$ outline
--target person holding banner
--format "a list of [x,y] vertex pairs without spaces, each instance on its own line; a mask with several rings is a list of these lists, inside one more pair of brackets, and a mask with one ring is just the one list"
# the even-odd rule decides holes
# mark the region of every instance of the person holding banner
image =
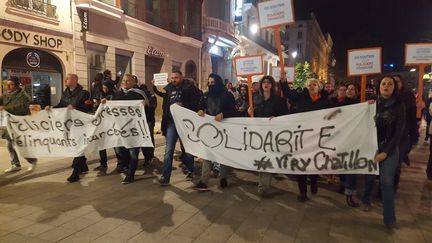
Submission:
[[[277,116],[282,116],[288,114],[288,108],[286,100],[278,95],[276,89],[276,82],[272,76],[264,76],[260,81],[260,94],[262,97],[262,102],[254,107],[254,117],[269,117],[270,119]],[[266,196],[271,184],[272,177],[272,173],[259,172],[258,188],[258,192],[259,196],[264,197]]]
[[[191,110],[196,112],[198,109],[198,102],[200,99],[200,91],[192,82],[183,78],[182,72],[177,70],[171,74],[171,79],[170,88],[167,89],[163,100],[163,110],[162,133],[165,134],[166,143],[164,157],[162,178],[161,176],[158,181],[161,186],[167,186],[169,185],[172,169],[173,156],[176,143],[179,137],[171,114],[170,105],[177,104]],[[194,156],[188,153],[184,153],[182,160],[188,171],[186,180],[191,180],[193,175],[194,165]]]
[[[199,103],[199,109],[197,113],[198,115],[204,117],[206,113],[207,115],[214,116],[215,121],[219,122],[226,118],[232,117],[236,116],[235,100],[233,94],[225,88],[222,78],[219,75],[211,73],[208,78],[208,91],[203,94]],[[200,181],[197,183],[196,188],[199,189],[207,189],[207,183],[210,177],[210,173],[212,168],[212,161],[204,160],[202,167],[202,172]],[[224,189],[228,186],[227,179],[228,171],[228,167],[220,163],[219,174],[220,172],[220,188]]]
[[[325,90],[323,90],[323,84],[317,79],[308,79],[305,84],[305,88],[300,93],[295,90],[289,88],[286,80],[281,80],[281,86],[284,96],[294,103],[296,106],[296,112],[304,112],[317,110],[324,109],[331,107],[331,103]],[[301,202],[305,202],[309,200],[307,196],[307,175],[298,175],[297,178],[299,190],[300,196],[299,194],[298,200]],[[318,190],[317,183],[318,175],[310,175],[311,187],[311,193],[316,194]]]
[[[66,88],[62,94],[59,104],[53,108],[62,108],[66,107],[69,109],[76,109],[83,112],[90,113],[93,107],[89,92],[82,87],[78,82],[78,76],[75,74],[67,74],[66,77],[65,84]],[[72,174],[66,179],[72,183],[77,181],[80,179],[79,176],[82,173],[88,173],[88,167],[86,163],[87,159],[83,154],[82,156],[76,157],[73,160],[72,166],[73,170]],[[50,111],[51,107],[46,105],[45,110]]]
[[[133,75],[129,74],[125,74],[122,81],[121,85],[121,89],[113,95],[112,100],[143,100],[144,105],[146,114],[150,108],[150,101],[144,91],[138,88],[137,83],[137,79]],[[127,171],[126,177],[123,179],[122,184],[128,184],[134,182],[134,177],[138,162],[138,158],[140,147],[129,148],[121,147],[116,147],[115,150],[119,158],[119,164],[117,166],[118,169],[122,169]],[[100,102],[105,103],[106,101],[105,99]]]
[[[30,102],[30,98],[25,91],[25,90],[20,87],[20,83],[18,77],[13,76],[8,80],[6,80],[7,89],[5,94],[0,97],[0,111],[6,111],[13,115],[22,116],[31,114],[29,108]],[[21,170],[21,165],[17,154],[13,146],[11,137],[6,129],[3,130],[2,138],[7,140],[7,148],[9,153],[11,157],[11,167],[5,170],[5,173],[7,173]],[[37,162],[37,158],[25,158],[30,165],[28,169],[30,171],[34,170]]]
[[[343,85],[343,84],[338,87],[337,96],[335,99],[331,99],[335,102],[334,105],[338,107],[341,106],[350,105],[360,103],[360,100],[357,87],[353,84]],[[354,200],[354,195],[356,194],[357,176],[356,174],[340,174],[340,179],[343,184],[342,188],[346,197],[346,202],[348,206],[353,207],[360,207],[359,203]],[[343,95],[340,94],[343,93]],[[343,98],[340,97],[343,96]]]
[[[406,122],[405,105],[400,99],[397,82],[392,76],[384,76],[377,84],[377,91],[378,95],[375,122],[377,130],[378,142],[378,151],[374,161],[379,162],[380,176],[380,181],[382,197],[383,211],[383,222],[388,228],[393,228],[396,222],[395,212],[394,185],[394,177],[396,173],[399,162],[399,144],[402,137]],[[370,206],[370,199],[375,177],[374,175],[366,175],[365,180],[365,189],[362,201],[365,205],[366,212]]]

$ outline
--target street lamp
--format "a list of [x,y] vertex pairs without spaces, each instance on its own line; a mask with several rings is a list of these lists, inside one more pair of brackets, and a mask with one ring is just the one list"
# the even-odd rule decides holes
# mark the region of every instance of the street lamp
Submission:
[[259,26],[256,24],[252,24],[250,27],[250,31],[252,34],[256,34],[258,32]]
[[412,68],[411,70],[410,68],[410,72],[415,72],[416,70],[416,68]]
[[295,59],[296,58],[298,54],[297,51],[293,51],[291,54],[291,56]]

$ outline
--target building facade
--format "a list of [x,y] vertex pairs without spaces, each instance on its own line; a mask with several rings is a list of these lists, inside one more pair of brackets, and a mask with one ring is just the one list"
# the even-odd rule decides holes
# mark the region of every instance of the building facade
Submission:
[[[1,76],[3,81],[11,76],[17,76],[25,89],[32,98],[34,102],[42,105],[57,104],[60,99],[63,87],[63,78],[65,74],[74,71],[74,67],[72,11],[70,1],[60,0],[40,1],[32,0],[8,0],[0,2],[0,58],[2,75]],[[2,85],[2,92],[6,89]]]
[[294,63],[303,63],[306,61],[310,63],[312,72],[315,77],[322,80],[328,80],[334,82],[333,74],[329,70],[329,66],[334,62],[332,59],[332,52],[333,42],[330,34],[325,34],[323,33],[315,16],[311,13],[311,18],[307,20],[298,20],[293,24],[286,27],[284,31],[282,31],[282,38],[285,51],[289,54],[296,53],[296,58],[293,58],[291,54],[285,61],[288,65],[294,65]]
[[[236,25],[239,35],[240,42],[234,55],[242,56],[259,55],[263,55],[264,74],[271,74],[271,66],[278,66],[279,62],[279,58],[275,38],[274,31],[271,29],[259,29],[259,18],[257,4],[260,1],[252,0],[243,0],[245,1],[238,0],[237,2],[237,11],[242,12],[241,17],[237,17]],[[238,5],[241,2],[241,6]]]
[[234,25],[234,17],[235,1],[229,0],[222,0],[218,1],[210,0],[204,0],[203,5],[203,14],[202,21],[203,29],[202,38],[203,42],[202,53],[202,67],[203,87],[206,87],[206,78],[211,73],[217,73],[226,81],[236,81],[233,70],[233,55],[239,42]]

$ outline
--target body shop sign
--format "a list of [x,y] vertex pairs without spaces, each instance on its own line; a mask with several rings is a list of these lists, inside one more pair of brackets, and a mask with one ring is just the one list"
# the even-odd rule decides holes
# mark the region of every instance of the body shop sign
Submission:
[[369,49],[356,49],[348,50],[348,76],[356,76],[374,74],[381,74],[381,48],[371,48]]
[[261,28],[267,28],[276,26],[285,25],[294,22],[294,17],[292,4],[292,0],[274,0],[270,1],[258,3],[259,16]]
[[432,64],[432,43],[420,43],[416,44],[406,44],[405,55],[405,61],[406,65],[421,64]]
[[245,57],[241,57],[235,58],[234,63],[235,61],[236,75],[239,76],[245,76],[262,75],[263,73],[263,65],[262,56],[243,56]]

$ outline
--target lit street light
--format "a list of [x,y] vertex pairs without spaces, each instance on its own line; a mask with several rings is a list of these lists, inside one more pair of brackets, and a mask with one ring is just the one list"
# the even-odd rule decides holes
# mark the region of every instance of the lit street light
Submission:
[[298,54],[297,51],[295,51],[291,53],[292,57],[295,59],[296,58]]
[[415,72],[416,70],[417,69],[414,68],[410,69],[410,72]]
[[256,34],[258,32],[259,26],[256,24],[252,24],[250,27],[250,31],[252,34]]

